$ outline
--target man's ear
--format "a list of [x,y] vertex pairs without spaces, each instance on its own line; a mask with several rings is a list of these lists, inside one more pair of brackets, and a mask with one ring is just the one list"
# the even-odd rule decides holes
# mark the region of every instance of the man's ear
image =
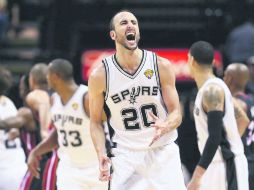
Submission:
[[116,35],[115,31],[111,30],[110,32],[110,36],[112,40],[115,40],[116,36]]
[[190,62],[189,62],[192,67],[195,62],[194,58],[191,54],[190,57]]

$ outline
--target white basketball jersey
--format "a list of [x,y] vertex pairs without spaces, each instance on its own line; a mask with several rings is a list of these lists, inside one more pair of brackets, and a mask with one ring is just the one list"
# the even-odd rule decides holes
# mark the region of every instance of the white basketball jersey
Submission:
[[[203,151],[208,137],[209,135],[208,130],[207,115],[204,111],[202,105],[202,99],[204,91],[207,85],[212,84],[210,83],[216,84],[223,88],[224,89],[225,99],[225,101],[223,123],[226,135],[226,137],[230,145],[230,148],[234,155],[239,155],[244,153],[243,146],[238,130],[234,112],[234,107],[231,93],[226,84],[221,79],[217,78],[212,78],[207,80],[199,90],[195,101],[195,107],[194,112],[195,122],[198,138],[198,144],[201,155]],[[219,161],[223,160],[220,147],[219,147],[213,159],[213,161]]]
[[[123,70],[117,62],[115,55],[110,56],[103,60],[106,69],[107,87],[105,94],[106,112],[109,119],[109,126],[113,127],[114,133],[112,139],[112,141],[120,145],[133,149],[147,149],[155,134],[155,129],[150,127],[152,120],[149,115],[149,112],[151,112],[163,120],[165,120],[168,115],[167,111],[162,98],[159,75],[158,71],[157,58],[155,54],[149,51],[143,50],[143,55],[142,60],[138,68],[134,74],[130,74]],[[174,130],[170,133],[166,134],[153,144],[153,147],[163,146],[176,140],[178,131]]]
[[52,119],[53,123],[57,130],[59,147],[58,152],[59,157],[62,162],[73,165],[79,167],[85,167],[91,165],[98,162],[97,157],[90,134],[90,123],[89,119],[86,114],[84,108],[83,98],[87,91],[88,87],[81,84],[69,101],[63,106],[60,96],[56,93],[52,95],[54,103],[51,109]]
[[[0,130],[0,168],[3,167],[7,167],[10,165],[18,164],[20,163],[24,165],[25,163],[25,156],[23,150],[21,146],[21,143],[19,138],[17,138],[13,140],[8,140],[8,131],[6,130]],[[17,110],[14,104],[8,97],[4,96],[0,96],[0,119],[3,120],[17,115]],[[18,161],[17,157],[18,158],[20,159]]]

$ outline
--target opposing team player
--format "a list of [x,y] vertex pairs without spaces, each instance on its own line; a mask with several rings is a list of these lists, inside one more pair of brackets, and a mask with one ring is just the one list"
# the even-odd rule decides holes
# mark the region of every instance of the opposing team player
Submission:
[[252,96],[247,94],[244,92],[250,76],[250,74],[249,70],[247,66],[241,63],[233,63],[228,66],[225,71],[224,76],[224,80],[225,82],[228,86],[232,94],[239,102],[239,103],[248,116],[249,120],[251,121],[244,133],[242,137],[242,139],[244,147],[244,151],[247,158],[249,171],[249,190],[254,189],[254,101]]

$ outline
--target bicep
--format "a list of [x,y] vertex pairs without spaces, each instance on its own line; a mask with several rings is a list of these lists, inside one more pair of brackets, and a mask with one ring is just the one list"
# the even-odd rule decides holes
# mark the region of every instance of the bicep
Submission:
[[171,64],[166,62],[160,65],[159,66],[160,77],[162,94],[164,102],[169,112],[170,112],[175,109],[179,109],[180,112],[180,105],[178,93],[175,86],[175,75]]
[[104,99],[103,90],[101,86],[97,84],[99,84],[101,83],[96,76],[91,76],[89,79],[88,84],[88,88],[89,88],[88,92],[89,98],[89,104],[90,118],[91,122],[101,123],[102,116],[104,103]]
[[170,112],[175,109],[179,109],[180,111],[180,106],[179,99],[177,91],[175,87],[171,85],[166,85],[162,86],[162,93],[163,99],[168,111]]
[[233,102],[234,108],[235,118],[238,119],[246,115],[246,112],[244,111],[246,104],[244,106],[243,102],[239,102],[237,99],[233,98]]

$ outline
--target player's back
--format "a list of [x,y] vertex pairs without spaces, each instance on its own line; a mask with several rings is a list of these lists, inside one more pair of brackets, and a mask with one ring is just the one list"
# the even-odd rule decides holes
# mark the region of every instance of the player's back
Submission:
[[[117,60],[115,54],[103,60],[106,72],[106,77],[107,83],[106,87],[105,100],[106,106],[105,111],[109,120],[109,126],[113,128],[112,141],[115,143],[122,146],[133,149],[148,149],[149,145],[153,138],[155,132],[153,128],[150,127],[152,120],[149,115],[150,110],[155,115],[157,115],[160,119],[165,120],[168,114],[162,98],[158,68],[157,57],[153,52],[143,50],[143,56],[140,64],[135,73],[131,74],[122,69]],[[153,147],[159,147],[174,142],[177,137],[177,131],[173,129],[173,131],[164,135],[151,146]]]
[[98,163],[96,153],[92,141],[90,134],[90,130],[89,119],[84,109],[84,96],[87,92],[87,87],[81,84],[76,91],[65,105],[63,105],[60,96],[56,93],[52,95],[53,99],[53,105],[51,109],[52,119],[53,123],[57,130],[58,134],[58,141],[59,145],[58,154],[61,162],[67,164],[72,165],[78,167],[84,167],[92,165]]
[[207,80],[199,90],[195,101],[194,115],[195,119],[195,123],[197,131],[198,137],[198,143],[200,152],[202,153],[209,135],[208,131],[207,118],[207,113],[203,110],[202,101],[204,91],[208,85],[213,84],[215,84],[223,88],[225,97],[225,101],[223,121],[224,128],[222,130],[222,140],[218,149],[213,159],[213,161],[219,161],[223,160],[222,153],[225,144],[230,145],[227,148],[231,150],[234,155],[242,155],[244,151],[243,150],[243,145],[238,131],[235,117],[234,112],[234,108],[232,98],[232,96],[227,86],[221,79],[217,78],[212,78]]

